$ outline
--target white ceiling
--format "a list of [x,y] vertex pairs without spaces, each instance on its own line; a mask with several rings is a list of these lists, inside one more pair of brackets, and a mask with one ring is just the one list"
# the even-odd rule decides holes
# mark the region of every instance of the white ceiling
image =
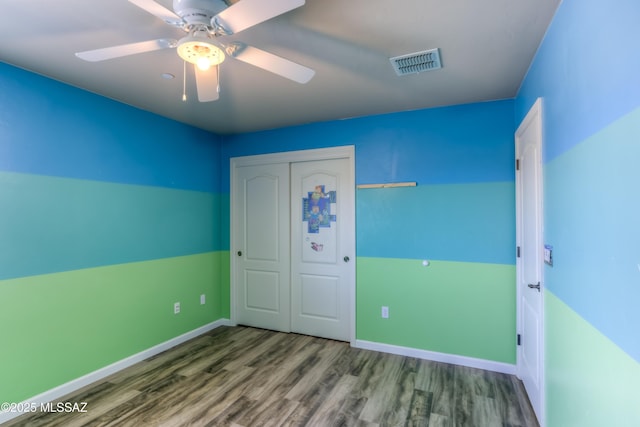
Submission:
[[[151,112],[218,133],[237,133],[375,114],[502,99],[514,97],[560,0],[308,0],[304,6],[229,37],[279,55],[316,70],[316,75],[309,83],[302,85],[233,59],[227,59],[221,66],[221,91],[219,100],[208,103],[197,102],[193,70],[187,73],[187,102],[182,101],[183,63],[173,48],[99,62],[86,62],[76,57],[75,52],[158,38],[180,38],[185,34],[125,0],[3,0],[0,21],[0,60]],[[443,69],[397,77],[388,58],[439,47]],[[172,0],[156,0],[163,6],[172,10]],[[174,80],[162,79],[162,73],[175,74]]]

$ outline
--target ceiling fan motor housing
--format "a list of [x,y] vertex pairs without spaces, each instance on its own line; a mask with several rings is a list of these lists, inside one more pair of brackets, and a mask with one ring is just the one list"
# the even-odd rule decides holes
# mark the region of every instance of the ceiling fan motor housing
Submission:
[[210,26],[212,18],[223,10],[227,8],[227,4],[222,0],[173,0],[173,6],[174,12],[184,20],[187,24],[194,25],[199,25]]

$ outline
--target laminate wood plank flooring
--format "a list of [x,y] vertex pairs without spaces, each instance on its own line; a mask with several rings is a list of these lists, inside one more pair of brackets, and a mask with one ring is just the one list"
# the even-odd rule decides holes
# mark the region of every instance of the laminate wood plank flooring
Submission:
[[353,348],[347,343],[300,335],[239,326],[218,328],[128,368],[63,398],[59,402],[87,402],[86,413],[31,413],[8,422],[5,427],[26,426],[66,427],[83,426],[218,426],[241,427],[274,426],[421,426],[534,427],[538,425],[521,383],[513,376],[425,360]]

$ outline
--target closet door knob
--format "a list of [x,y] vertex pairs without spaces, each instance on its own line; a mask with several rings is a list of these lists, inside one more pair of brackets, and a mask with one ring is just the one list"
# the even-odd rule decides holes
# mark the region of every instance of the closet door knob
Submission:
[[242,256],[242,251],[237,251],[237,255],[240,256]]
[[348,256],[344,256],[343,260],[344,260],[345,263],[349,262],[350,258]]

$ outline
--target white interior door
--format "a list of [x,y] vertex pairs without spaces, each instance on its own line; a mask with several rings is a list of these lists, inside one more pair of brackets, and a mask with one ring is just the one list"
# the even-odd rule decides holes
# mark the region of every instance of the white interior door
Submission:
[[291,301],[292,331],[310,335],[349,341],[351,321],[350,316],[351,299],[349,284],[355,279],[355,249],[353,240],[354,220],[354,194],[348,158],[308,162],[292,163],[291,168],[291,251]]
[[234,196],[232,210],[233,226],[232,247],[234,251],[235,313],[235,321],[240,324],[288,332],[290,328],[290,283],[289,212],[289,163],[260,165],[238,167],[234,169],[233,186]]
[[517,165],[516,182],[517,204],[517,235],[519,254],[517,262],[518,330],[520,343],[517,362],[518,375],[522,380],[540,424],[544,426],[544,401],[543,370],[544,366],[543,289],[543,247],[542,174],[542,161],[541,157],[542,143],[541,100],[539,99],[529,112],[516,132],[516,151]]

